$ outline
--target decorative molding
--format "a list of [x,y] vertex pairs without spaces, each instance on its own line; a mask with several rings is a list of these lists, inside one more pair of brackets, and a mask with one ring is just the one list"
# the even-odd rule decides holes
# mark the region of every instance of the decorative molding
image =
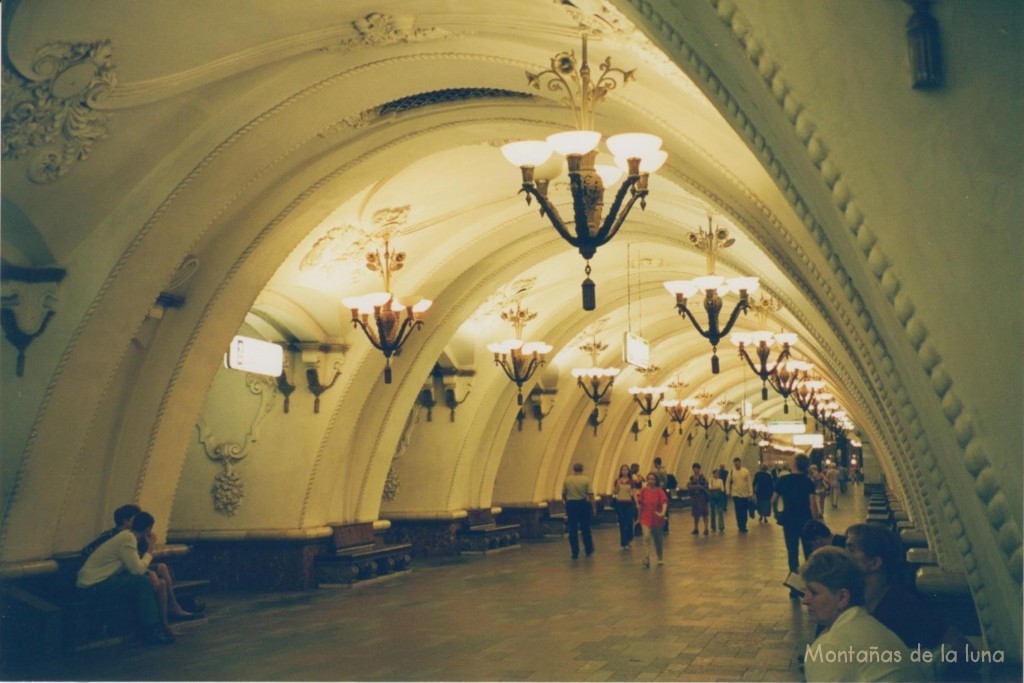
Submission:
[[355,37],[340,42],[336,50],[343,54],[360,47],[371,46],[385,46],[406,43],[404,44],[451,38],[453,34],[446,30],[435,27],[425,28],[412,28],[416,17],[408,15],[395,16],[378,12],[373,12],[351,23],[357,34]]
[[199,442],[209,459],[221,464],[223,468],[215,477],[211,493],[215,511],[226,516],[233,516],[237,511],[245,495],[245,486],[241,478],[234,470],[234,466],[248,455],[252,444],[257,440],[260,426],[272,409],[277,391],[276,379],[247,373],[245,380],[246,386],[251,393],[260,396],[260,404],[241,443],[237,442],[222,442],[212,446],[215,437],[212,431],[201,421],[196,425]]
[[30,157],[27,171],[29,179],[40,184],[52,182],[65,175],[75,163],[87,158],[96,140],[106,137],[110,114],[97,111],[96,105],[109,96],[116,85],[110,40],[87,43],[56,42],[45,45],[37,51],[32,67],[33,73],[23,76],[5,65],[3,69],[2,159],[22,159]]
[[324,236],[316,240],[299,264],[299,271],[326,270],[341,268],[351,268],[353,282],[361,278],[366,270],[361,267],[365,264],[366,253],[382,248],[385,243],[403,234],[403,228],[408,221],[411,206],[383,208],[375,212],[371,220],[373,230],[365,230],[356,226],[348,225],[331,228]]

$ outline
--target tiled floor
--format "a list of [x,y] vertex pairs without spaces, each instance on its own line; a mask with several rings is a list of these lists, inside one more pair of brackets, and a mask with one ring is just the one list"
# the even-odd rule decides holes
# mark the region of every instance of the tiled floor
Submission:
[[[566,540],[531,541],[518,550],[414,565],[410,574],[353,589],[326,589],[305,593],[210,596],[208,622],[190,625],[172,646],[129,645],[84,653],[29,673],[29,678],[77,680],[453,680],[641,681],[802,680],[794,659],[814,630],[806,614],[781,584],[787,570],[781,527],[751,523],[748,535],[738,534],[731,516],[724,535],[689,536],[691,518],[686,510],[673,516],[672,533],[666,538],[665,567],[641,568],[639,539],[630,553],[618,550],[617,530],[609,524],[595,531],[597,551],[592,558],[571,561]],[[844,495],[838,511],[828,511],[827,522],[838,531],[863,518],[865,503],[859,487]]]

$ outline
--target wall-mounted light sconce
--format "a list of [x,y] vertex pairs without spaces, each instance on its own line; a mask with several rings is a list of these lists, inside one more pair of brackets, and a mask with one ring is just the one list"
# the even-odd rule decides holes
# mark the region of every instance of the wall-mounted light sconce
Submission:
[[319,414],[320,402],[320,396],[328,390],[333,387],[342,372],[336,369],[333,378],[327,385],[320,382],[318,369],[315,367],[309,367],[306,371],[307,384],[311,392],[315,395],[314,406],[314,414]]
[[941,87],[944,83],[942,56],[939,34],[938,23],[930,13],[930,0],[907,0],[913,11],[906,25],[906,36],[908,45],[912,84],[914,89],[931,89]]
[[593,428],[595,437],[598,433],[598,428],[607,418],[606,414],[603,418],[600,414],[599,408],[596,403],[588,418],[588,422]]
[[426,409],[426,416],[427,422],[432,422],[432,409],[435,407],[436,403],[432,386],[430,387],[424,387],[416,398],[419,405]]
[[286,371],[283,367],[281,373],[277,378],[277,389],[283,396],[283,412],[288,415],[290,404],[290,395],[296,390],[296,385],[288,382]]

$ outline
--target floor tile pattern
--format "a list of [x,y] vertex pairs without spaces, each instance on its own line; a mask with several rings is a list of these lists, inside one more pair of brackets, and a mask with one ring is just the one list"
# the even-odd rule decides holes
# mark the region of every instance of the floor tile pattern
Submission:
[[[689,512],[677,513],[666,541],[664,566],[643,569],[639,538],[630,552],[619,551],[617,529],[610,524],[594,531],[597,551],[593,557],[572,561],[564,538],[524,543],[521,548],[490,555],[415,562],[410,573],[354,588],[325,588],[304,593],[212,594],[207,622],[190,625],[171,646],[130,645],[86,652],[27,673],[31,679],[226,681],[288,680],[427,681],[802,681],[795,659],[814,631],[806,613],[781,584],[787,570],[781,527],[750,522],[748,534],[738,534],[731,508],[724,534],[691,536]],[[859,487],[842,496],[839,511],[828,510],[826,522],[839,531],[864,518],[865,502]]]

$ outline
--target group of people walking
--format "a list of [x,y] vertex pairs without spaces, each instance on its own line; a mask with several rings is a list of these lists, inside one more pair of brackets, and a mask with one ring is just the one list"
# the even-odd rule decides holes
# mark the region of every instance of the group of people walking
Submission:
[[[693,464],[693,473],[684,486],[688,492],[693,526],[692,535],[700,535],[703,520],[703,536],[713,532],[724,533],[725,517],[729,496],[733,501],[736,525],[740,533],[747,533],[748,520],[758,516],[760,523],[768,523],[775,480],[764,465],[753,477],[739,458],[734,458],[731,471],[724,466],[705,476],[699,463]],[[642,535],[644,549],[643,566],[650,567],[652,547],[659,566],[663,561],[663,539],[669,528],[668,516],[669,498],[668,491],[676,488],[675,478],[663,466],[660,458],[655,458],[653,470],[643,477],[638,464],[622,465],[612,485],[612,495],[619,525],[621,551],[631,550],[635,535]],[[581,536],[585,555],[589,556],[595,551],[589,521],[597,512],[595,495],[590,479],[583,475],[583,466],[577,462],[563,484],[563,499],[565,503],[570,547],[573,559],[579,559]]]

